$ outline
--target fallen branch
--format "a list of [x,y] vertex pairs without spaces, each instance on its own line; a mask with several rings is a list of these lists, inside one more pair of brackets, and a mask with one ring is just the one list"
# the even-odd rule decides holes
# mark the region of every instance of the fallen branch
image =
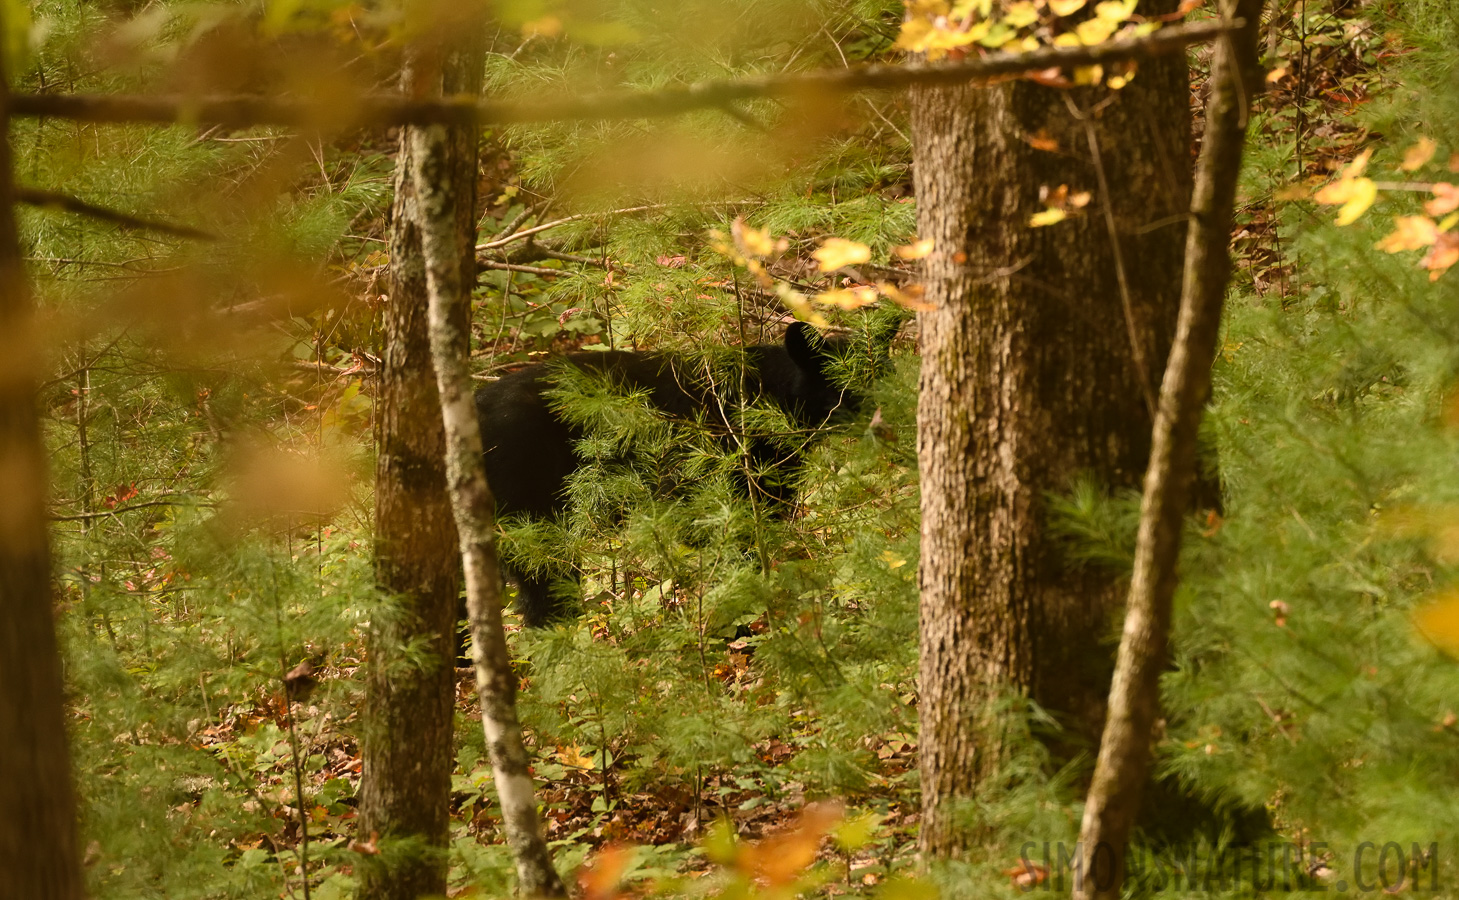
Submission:
[[867,90],[886,90],[954,84],[1050,69],[1099,65],[1175,52],[1193,44],[1208,42],[1242,23],[1207,21],[1164,28],[1143,37],[1121,39],[1091,46],[1043,48],[1025,53],[996,52],[983,57],[936,64],[872,65],[706,82],[649,91],[624,91],[528,101],[477,101],[471,97],[418,100],[395,97],[363,97],[352,106],[336,99],[297,100],[257,97],[212,97],[58,94],[13,94],[8,112],[13,116],[50,117],[98,123],[172,123],[240,128],[267,125],[322,130],[380,126],[445,124],[482,126],[584,120],[634,119],[666,116],[764,98],[788,99]]
[[137,216],[87,202],[75,197],[57,192],[35,188],[17,187],[15,191],[15,199],[19,202],[42,208],[56,209],[85,216],[129,229],[148,230],[183,238],[206,240],[218,240],[218,236],[209,232],[183,225],[178,225]]

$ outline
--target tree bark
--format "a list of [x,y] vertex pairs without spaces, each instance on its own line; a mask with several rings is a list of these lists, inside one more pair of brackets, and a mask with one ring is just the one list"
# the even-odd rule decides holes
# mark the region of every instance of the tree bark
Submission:
[[46,471],[35,397],[38,354],[31,299],[23,267],[14,212],[15,195],[9,139],[9,86],[4,82],[5,58],[0,45],[0,499],[0,682],[0,897],[34,900],[80,900],[84,890],[77,840],[71,765],[66,731],[62,671],[55,631],[45,497]]
[[[913,93],[911,115],[920,236],[935,241],[924,272],[931,311],[921,314],[922,352],[918,445],[922,497],[920,731],[923,814],[920,849],[929,856],[957,855],[969,842],[956,823],[956,808],[996,776],[1003,753],[998,703],[1010,695],[1028,695],[1067,727],[1055,749],[1064,754],[1094,743],[1101,731],[1112,660],[1104,639],[1123,594],[1118,576],[1068,562],[1047,521],[1047,499],[1087,472],[1111,489],[1136,487],[1148,455],[1157,362],[1164,359],[1174,328],[1190,189],[1188,79],[1185,58],[1179,54],[1147,61],[1123,91],[1089,88],[1061,92],[1023,81],[987,88],[964,86]],[[1029,228],[1041,190],[1065,185],[1096,194],[1085,214],[1048,228]],[[1175,0],[1141,3],[1145,15],[1170,12]]]
[[473,645],[473,659],[483,724],[507,837],[516,863],[520,893],[526,897],[566,897],[566,889],[554,866],[540,827],[529,762],[515,708],[516,682],[503,626],[501,596],[502,578],[496,549],[494,515],[495,505],[485,474],[481,436],[469,364],[469,307],[474,274],[468,280],[460,263],[460,231],[451,213],[458,186],[459,168],[453,167],[450,143],[444,126],[410,128],[415,193],[424,213],[422,231],[428,288],[430,336],[446,438],[446,467],[464,566]]
[[[377,413],[376,534],[376,584],[399,603],[399,616],[374,623],[369,638],[361,834],[379,833],[384,839],[379,864],[362,867],[361,897],[370,900],[405,900],[445,894],[453,743],[455,633],[461,584],[457,533],[445,483],[445,441],[428,334],[426,269],[421,245],[425,215],[413,176],[416,147],[403,132],[397,160],[390,241],[390,295],[383,311],[384,349]],[[402,74],[402,90],[413,98],[480,91],[483,64],[478,53],[462,49],[443,66],[438,59],[408,58]],[[457,263],[474,275],[476,128],[452,127],[448,140],[460,190],[452,197],[454,222],[462,241]],[[401,658],[400,648],[424,642],[430,661],[420,665]]]
[[1152,730],[1160,712],[1159,678],[1166,665],[1166,648],[1184,519],[1197,475],[1197,435],[1210,384],[1223,303],[1229,279],[1231,222],[1251,101],[1263,85],[1256,49],[1263,0],[1236,0],[1225,5],[1226,18],[1242,20],[1243,26],[1218,43],[1212,67],[1202,150],[1197,170],[1177,332],[1164,377],[1143,494],[1135,560],[1122,639],[1109,698],[1109,711],[1082,822],[1080,845],[1083,854],[1073,896],[1082,900],[1117,900],[1122,889],[1127,842],[1136,817],[1152,751]]

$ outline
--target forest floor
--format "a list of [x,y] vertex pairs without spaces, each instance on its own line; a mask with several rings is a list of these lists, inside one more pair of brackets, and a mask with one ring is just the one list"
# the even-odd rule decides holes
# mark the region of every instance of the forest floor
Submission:
[[[1293,188],[1322,183],[1375,137],[1355,122],[1354,111],[1393,86],[1384,75],[1384,60],[1411,52],[1396,35],[1377,33],[1366,19],[1328,17],[1304,34],[1293,34],[1290,20],[1269,42],[1277,58],[1262,105],[1267,112],[1253,142],[1293,145],[1300,174],[1291,184],[1263,184],[1242,196],[1234,238],[1238,279],[1248,280],[1258,294],[1291,292],[1293,271],[1277,229],[1277,205],[1293,195]],[[743,839],[805,834],[796,825],[808,799],[801,791],[779,789],[734,772],[701,772],[687,788],[682,778],[628,790],[619,778],[622,759],[605,766],[583,747],[534,744],[535,768],[550,841],[598,849],[626,845],[659,848],[652,857],[641,857],[629,875],[642,879],[708,870],[710,857],[691,849],[705,841],[712,822],[727,816]],[[846,853],[825,842],[820,857],[839,861],[840,880],[823,888],[836,893],[876,884],[909,864],[919,817],[918,796],[904,786],[916,765],[916,736],[902,734],[871,749],[879,763],[880,791],[845,799],[853,809],[877,809],[878,838]],[[307,774],[307,793],[315,800],[308,816],[310,838],[317,846],[347,846],[369,853],[369,836],[356,834],[353,807],[347,801],[359,784],[361,765],[353,719],[326,722],[302,737],[302,756],[320,756],[325,764]],[[265,703],[220,710],[219,724],[201,731],[196,740],[221,752],[243,740],[266,746],[265,763],[254,770],[259,795],[292,783],[288,705],[281,696]],[[487,765],[478,761],[472,770],[456,772],[453,817],[459,835],[486,844],[502,842]],[[544,341],[525,341],[515,329],[480,335],[484,355],[523,362],[528,348],[542,349]],[[458,670],[457,710],[460,727],[473,729],[479,721],[472,674]],[[283,808],[278,836],[259,835],[255,847],[271,842],[276,850],[295,847],[301,836],[295,811]],[[491,159],[483,194],[491,197],[516,178],[509,155]],[[755,746],[762,763],[772,767],[798,752],[792,745],[772,737]],[[598,338],[563,330],[547,339],[553,350],[568,349]],[[757,663],[750,653],[731,653],[727,680],[753,671]],[[319,668],[312,677],[320,682],[357,677],[351,665]],[[531,676],[523,678],[522,691],[533,691]],[[508,206],[495,210],[504,220]],[[468,887],[452,896],[472,895]]]

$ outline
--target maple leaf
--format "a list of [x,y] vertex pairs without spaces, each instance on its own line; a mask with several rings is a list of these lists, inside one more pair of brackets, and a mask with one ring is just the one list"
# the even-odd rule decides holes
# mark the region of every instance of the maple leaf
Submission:
[[1443,652],[1453,657],[1459,657],[1459,591],[1451,589],[1439,594],[1426,605],[1413,613],[1413,621],[1420,633]]
[[1371,151],[1365,151],[1338,179],[1325,186],[1313,195],[1317,202],[1330,205],[1342,204],[1335,224],[1346,225],[1355,221],[1370,207],[1377,197],[1377,186],[1371,179],[1359,176],[1366,164]]
[[1428,253],[1420,262],[1421,267],[1430,270],[1430,280],[1434,281],[1440,277],[1451,267],[1459,262],[1459,233],[1451,232],[1446,232],[1440,234]]
[[1004,24],[1016,29],[1037,23],[1039,15],[1034,3],[1029,0],[1021,0],[1010,5],[1005,12],[1003,19]]
[[1030,227],[1043,227],[1055,224],[1066,219],[1068,215],[1064,208],[1050,207],[1031,216],[1029,222]]
[[871,257],[870,248],[864,244],[842,238],[832,237],[824,240],[822,244],[812,255],[818,261],[821,272],[830,272],[848,266],[868,262]]
[[877,298],[877,289],[867,286],[857,286],[851,288],[839,289],[823,292],[814,298],[815,302],[848,310],[854,310],[875,303]]
[[904,260],[915,260],[924,258],[930,254],[935,244],[931,238],[918,240],[911,244],[894,247],[892,251],[897,258]]
[[1432,245],[1438,237],[1439,231],[1434,221],[1426,215],[1394,216],[1395,229],[1392,233],[1375,244],[1375,248],[1390,253],[1419,249]]
[[923,299],[925,289],[919,284],[913,284],[900,288],[890,283],[878,282],[877,287],[883,295],[901,307],[921,312],[933,310],[935,306]]
[[1406,150],[1400,168],[1403,172],[1411,172],[1420,168],[1431,160],[1437,149],[1437,143],[1431,138],[1425,136],[1419,138],[1417,142]]
[[737,217],[732,224],[731,228],[736,247],[747,257],[764,257],[784,248],[783,242],[777,242],[772,238],[767,230],[757,229],[746,224],[742,218]]
[[1459,209],[1459,186],[1444,182],[1439,182],[1432,185],[1431,190],[1434,195],[1434,199],[1427,201],[1424,206],[1426,212],[1434,216],[1441,216]]

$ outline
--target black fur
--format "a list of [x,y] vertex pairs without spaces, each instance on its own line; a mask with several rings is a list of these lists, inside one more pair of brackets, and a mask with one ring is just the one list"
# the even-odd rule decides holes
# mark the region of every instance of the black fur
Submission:
[[[506,375],[476,392],[488,479],[500,516],[555,517],[565,511],[564,492],[569,478],[582,462],[575,450],[583,431],[563,419],[545,393],[554,386],[554,366],[542,362]],[[854,405],[855,398],[832,380],[829,367],[842,348],[838,341],[821,341],[810,327],[797,321],[787,330],[784,343],[746,347],[744,384],[751,400],[761,396],[779,407],[796,427],[815,428]],[[564,361],[583,370],[604,373],[613,384],[624,389],[647,391],[650,404],[669,417],[687,420],[701,418],[712,425],[731,421],[719,406],[719,395],[695,375],[682,357],[657,353],[611,351],[570,353]],[[555,580],[574,580],[572,572],[532,575],[512,569],[507,559],[503,566],[519,588],[519,608],[527,625],[537,628],[571,612],[562,598],[553,596],[549,584]],[[782,476],[773,482],[752,479],[746,488],[763,492],[775,503],[789,502],[786,474],[800,463],[795,453],[763,439],[748,441],[751,470],[774,469]]]

